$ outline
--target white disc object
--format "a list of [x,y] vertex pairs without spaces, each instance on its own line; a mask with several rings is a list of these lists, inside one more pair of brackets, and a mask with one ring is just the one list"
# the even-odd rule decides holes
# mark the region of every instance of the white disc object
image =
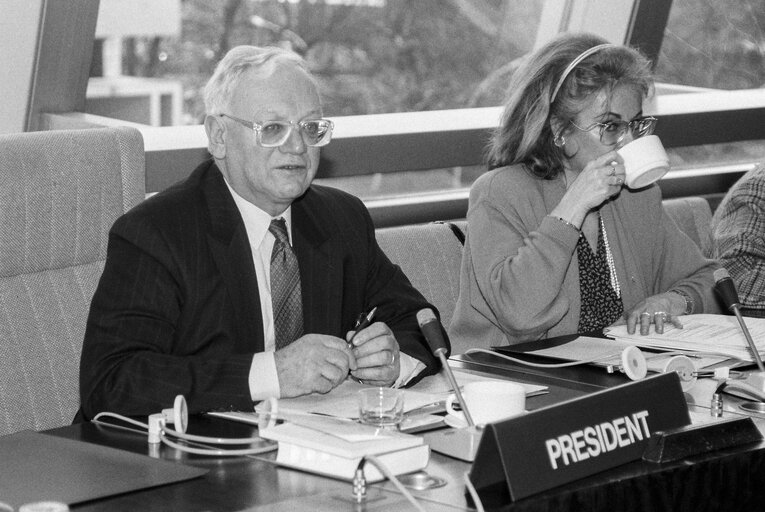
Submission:
[[278,402],[276,398],[271,397],[259,404],[256,410],[259,414],[258,421],[258,430],[275,427],[278,413]]
[[696,369],[692,361],[686,356],[680,354],[669,359],[663,368],[663,373],[675,372],[679,375],[681,386],[684,391],[689,391],[695,383],[697,379],[695,373]]
[[188,424],[188,411],[187,404],[183,395],[177,395],[174,401],[173,414],[173,419],[176,430],[182,433],[186,432]]
[[640,349],[634,346],[631,346],[624,349],[621,354],[622,368],[625,374],[632,380],[641,380],[647,375],[647,364],[644,356]]

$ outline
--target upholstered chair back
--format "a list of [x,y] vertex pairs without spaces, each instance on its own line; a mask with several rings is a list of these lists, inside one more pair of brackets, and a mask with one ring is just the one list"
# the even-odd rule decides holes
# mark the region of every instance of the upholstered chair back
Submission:
[[139,132],[132,128],[103,128],[86,130],[68,130],[0,135],[0,435],[27,429],[40,430],[70,424],[79,407],[79,362],[88,309],[105,261],[108,232],[115,219],[145,197],[145,175],[143,142]]

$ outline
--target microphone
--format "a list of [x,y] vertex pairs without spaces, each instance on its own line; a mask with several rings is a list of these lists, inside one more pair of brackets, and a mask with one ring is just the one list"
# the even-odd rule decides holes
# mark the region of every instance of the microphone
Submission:
[[740,308],[740,302],[735,284],[730,276],[728,271],[724,268],[720,268],[714,271],[713,275],[715,282],[715,289],[720,296],[725,306],[728,310],[733,311],[737,308]]
[[765,367],[755,344],[741,314],[740,309],[741,305],[735,285],[726,268],[720,268],[714,271],[713,276],[715,280],[715,290],[720,296],[726,308],[735,314],[739,323],[751,352],[752,352],[756,363],[760,372],[765,372]]
[[459,386],[446,358],[447,346],[442,334],[442,330],[441,325],[432,310],[427,307],[417,312],[417,318],[418,324],[432,352],[441,362],[447,376],[458,400],[467,422],[470,427],[476,426],[470,414],[466,403],[462,396]]
[[419,327],[425,338],[433,354],[438,358],[442,353],[445,357],[447,350],[446,342],[443,337],[440,323],[431,309],[426,308],[419,311],[416,315]]

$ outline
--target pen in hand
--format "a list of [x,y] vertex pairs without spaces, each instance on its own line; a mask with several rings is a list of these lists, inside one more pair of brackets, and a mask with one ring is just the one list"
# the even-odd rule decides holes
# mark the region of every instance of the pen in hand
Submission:
[[367,314],[361,314],[357,320],[354,328],[354,332],[353,336],[349,339],[348,344],[348,348],[352,350],[353,348],[353,340],[358,332],[368,327],[371,323],[373,319],[377,309],[377,307],[373,307]]

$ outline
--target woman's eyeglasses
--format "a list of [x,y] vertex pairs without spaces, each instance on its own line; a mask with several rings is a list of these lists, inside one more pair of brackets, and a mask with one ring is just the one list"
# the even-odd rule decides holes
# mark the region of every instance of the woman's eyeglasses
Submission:
[[326,119],[315,119],[296,122],[269,121],[264,123],[251,122],[228,114],[218,114],[221,116],[229,118],[255,131],[255,140],[260,146],[269,148],[281,146],[290,138],[293,129],[297,127],[305,144],[311,147],[319,147],[324,146],[330,142],[333,128],[333,121]]
[[657,118],[649,116],[645,116],[628,121],[610,121],[602,123],[595,123],[586,128],[581,128],[572,121],[571,124],[576,128],[582,131],[590,131],[599,127],[599,135],[601,143],[611,146],[621,143],[628,132],[636,139],[653,133],[657,122]]

